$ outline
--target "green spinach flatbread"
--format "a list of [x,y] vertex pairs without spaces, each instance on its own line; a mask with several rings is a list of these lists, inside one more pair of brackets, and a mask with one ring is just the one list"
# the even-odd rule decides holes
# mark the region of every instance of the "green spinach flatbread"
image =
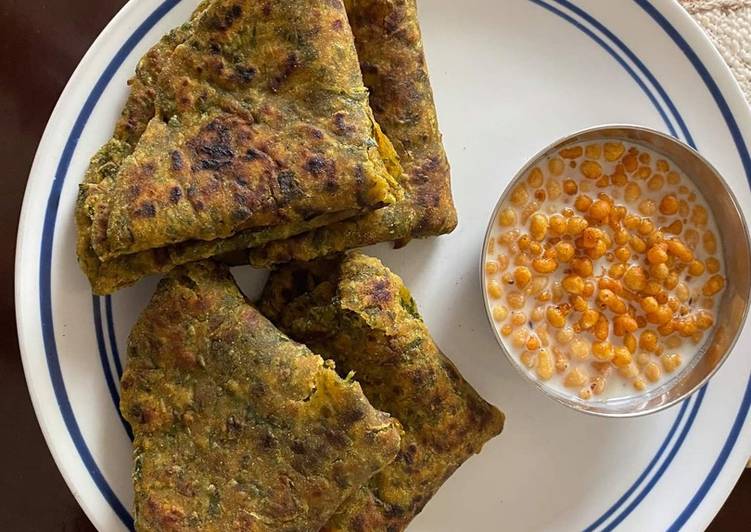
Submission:
[[388,204],[402,196],[392,176],[401,172],[392,147],[373,119],[357,61],[353,39],[343,6],[338,1],[288,0],[273,2],[215,0],[201,5],[189,24],[169,34],[144,58],[132,83],[132,92],[112,140],[93,158],[78,201],[79,259],[96,292],[106,294],[149,273],[165,271],[178,264],[283,238]]
[[415,0],[345,0],[347,13],[352,27],[364,81],[370,92],[370,103],[377,121],[394,145],[404,171],[399,181],[406,193],[402,200],[364,215],[328,225],[286,240],[276,240],[250,251],[250,263],[258,267],[267,267],[292,260],[308,260],[349,249],[386,241],[396,241],[400,246],[412,238],[432,236],[449,233],[456,227],[457,219],[451,192],[449,164],[442,144],[422,42]]
[[419,314],[415,303],[401,280],[376,259],[357,253],[305,263],[285,265],[271,275],[259,305],[260,310],[292,338],[308,345],[315,351],[333,359],[341,372],[352,372],[373,405],[397,418],[403,428],[400,450],[396,458],[344,503],[323,529],[330,531],[396,531],[404,529],[452,473],[465,461],[502,430],[505,415],[481,398],[437,347]]
[[162,282],[129,336],[127,365],[121,387],[121,411],[134,430],[135,526],[141,531],[318,531],[346,498],[395,457],[399,444],[398,424],[386,414],[373,409],[355,380],[339,378],[329,363],[281,333],[244,298],[225,267],[209,262],[200,262],[173,270]]

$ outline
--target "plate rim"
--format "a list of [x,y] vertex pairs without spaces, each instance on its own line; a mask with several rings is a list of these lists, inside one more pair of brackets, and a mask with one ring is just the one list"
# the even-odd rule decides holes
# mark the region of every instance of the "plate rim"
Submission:
[[[34,317],[26,317],[23,302],[31,299],[38,300],[39,290],[30,295],[23,290],[29,286],[26,277],[34,277],[25,272],[22,264],[27,246],[25,240],[42,241],[31,235],[33,226],[32,196],[35,188],[40,188],[41,176],[34,177],[39,173],[40,160],[48,149],[47,144],[54,146],[50,125],[61,120],[61,115],[65,115],[64,104],[79,84],[84,72],[97,55],[104,42],[120,25],[123,20],[141,11],[148,12],[143,3],[132,0],[123,6],[95,39],[77,66],[61,94],[49,119],[35,155],[24,196],[19,222],[15,268],[15,302],[18,337],[27,385],[37,419],[48,447],[59,470],[78,503],[97,527],[101,529],[96,509],[88,506],[74,481],[79,473],[63,461],[47,417],[44,413],[46,404],[42,404],[39,395],[38,384],[31,386],[39,379],[48,380],[49,373],[38,377],[31,372],[32,363],[28,345],[27,329],[36,329]],[[662,2],[661,10],[673,10],[666,19],[668,23],[672,17],[684,18],[683,23],[689,22],[700,35],[680,35],[692,41],[688,48],[701,48],[700,53],[714,55],[711,68],[724,70],[719,89],[721,96],[732,98],[736,106],[738,97],[743,98],[739,85],[724,61],[694,20],[673,0]],[[167,12],[179,4],[181,0],[152,1],[155,6],[169,6]],[[707,523],[712,519],[722,504],[708,512]],[[633,0],[637,5],[655,7],[646,0]],[[751,115],[746,104],[744,122],[748,125]],[[727,489],[723,501],[736,482],[727,482]],[[718,486],[716,477],[714,483],[708,487],[709,493]],[[748,417],[746,416],[740,427],[748,429]],[[727,473],[727,461],[718,473]],[[565,0],[551,0],[560,3],[569,3]],[[709,77],[716,82],[716,74]],[[730,449],[730,454],[738,448]],[[729,80],[732,86],[726,87]],[[743,472],[740,468],[737,477]]]
[[[670,9],[679,23],[690,28],[695,35],[693,39],[676,28],[676,24],[649,0],[632,0],[638,5],[661,27],[690,62],[714,98],[735,143],[735,150],[739,156],[746,175],[746,183],[751,189],[751,155],[748,142],[751,136],[744,134],[744,129],[750,130],[751,108],[729,66],[696,20],[675,0],[668,0],[665,10]],[[751,375],[749,375],[739,404],[737,413],[725,442],[706,477],[684,509],[671,524],[669,531],[677,531],[693,520],[697,521],[702,529],[708,526],[722,507],[745,469],[751,453],[751,438],[743,445],[742,439],[751,435]],[[717,482],[723,475],[733,479],[722,483]],[[718,70],[723,74],[719,80],[712,70]],[[707,55],[713,59],[709,65],[702,55]],[[735,118],[740,112],[744,115],[739,123]],[[751,327],[747,317],[743,329]],[[708,510],[702,513],[697,512],[703,506]],[[700,50],[696,43],[690,40],[697,40],[701,45]],[[710,505],[707,499],[714,499]]]
[[[46,355],[40,356],[47,370],[43,375],[35,375],[32,368],[35,364],[28,345],[31,340],[26,331],[35,329],[38,312],[33,312],[27,317],[23,302],[31,300],[32,304],[39,300],[39,283],[29,282],[28,277],[35,277],[25,271],[24,264],[39,264],[38,255],[32,253],[26,258],[27,247],[26,240],[39,243],[41,248],[42,238],[32,234],[34,226],[33,220],[36,214],[33,210],[34,188],[40,188],[44,177],[39,173],[49,144],[54,148],[53,137],[55,132],[51,126],[59,122],[65,122],[62,117],[69,113],[64,106],[77,88],[88,69],[95,61],[106,41],[117,32],[123,21],[143,11],[145,17],[136,21],[130,36],[160,9],[164,10],[161,18],[184,0],[149,0],[151,7],[145,6],[144,0],[129,0],[117,12],[94,39],[71,74],[53,108],[37,147],[24,192],[17,233],[14,272],[14,303],[18,341],[27,388],[38,424],[48,449],[58,470],[76,501],[97,530],[105,530],[114,515],[119,527],[129,529],[91,477],[91,473],[83,463],[74,465],[65,462],[65,448],[52,433],[58,429],[53,427],[63,416],[59,408],[52,417],[41,397],[40,379],[45,381],[45,385],[52,389]],[[92,504],[84,495],[77,481],[82,469],[90,474],[86,481],[96,487],[104,503],[98,507]],[[64,440],[74,445],[70,432],[65,426]],[[55,168],[62,157],[62,152],[58,149],[59,156]],[[49,202],[49,191],[47,191],[45,205]],[[34,293],[27,295],[27,289],[32,289]],[[69,122],[75,122],[74,113]],[[80,454],[77,461],[84,462]],[[118,49],[127,44],[125,40]],[[96,78],[103,76],[103,70]],[[38,225],[44,226],[43,219]],[[57,396],[54,400],[59,404]],[[42,337],[41,330],[38,339]]]

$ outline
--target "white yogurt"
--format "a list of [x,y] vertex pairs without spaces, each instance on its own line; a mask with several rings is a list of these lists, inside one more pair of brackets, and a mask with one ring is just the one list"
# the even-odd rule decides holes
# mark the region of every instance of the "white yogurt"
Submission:
[[[614,206],[624,205],[630,213],[650,220],[656,228],[667,228],[676,223],[683,224],[679,234],[672,234],[663,229],[666,238],[679,238],[693,251],[695,260],[716,265],[718,271],[711,273],[706,269],[702,275],[690,275],[686,266],[678,275],[680,288],[664,289],[670,295],[684,297],[681,310],[690,315],[702,307],[715,317],[722,292],[708,299],[701,292],[708,279],[716,274],[725,276],[722,247],[714,218],[701,193],[685,175],[662,156],[642,146],[623,142],[623,156],[613,161],[606,160],[602,143],[570,144],[556,154],[539,161],[536,167],[542,171],[543,186],[531,187],[540,176],[531,172],[524,183],[529,196],[525,206],[516,208],[516,223],[512,226],[502,226],[497,219],[493,229],[486,259],[498,265],[499,271],[486,270],[485,288],[491,308],[503,306],[508,310],[508,316],[495,322],[500,331],[508,332],[510,324],[513,331],[510,335],[501,334],[505,345],[526,371],[560,393],[572,396],[587,395],[583,388],[593,389],[591,400],[613,400],[645,393],[675,377],[697,354],[711,328],[690,338],[683,338],[677,333],[658,337],[665,354],[678,353],[681,359],[681,366],[668,373],[659,355],[637,348],[631,355],[639,374],[635,377],[627,377],[610,362],[593,366],[594,359],[592,355],[583,360],[572,355],[570,342],[561,343],[556,340],[557,329],[551,326],[545,317],[538,321],[533,319],[535,309],[569,301],[569,293],[558,301],[541,302],[529,293],[531,283],[522,291],[527,293],[523,308],[517,309],[528,317],[523,326],[511,325],[514,311],[509,304],[509,295],[519,291],[503,276],[514,271],[518,248],[516,244],[503,245],[503,235],[514,229],[521,235],[530,233],[529,217],[522,219],[521,211],[530,216],[534,211],[549,215],[573,208],[575,215],[586,215],[573,206],[578,195],[586,194],[596,201],[598,193],[605,193],[614,199]],[[540,378],[540,351],[512,346],[512,339],[521,326],[534,331],[543,324],[547,328],[549,339],[548,351],[558,347],[560,363],[548,379]],[[636,149],[642,159],[633,173],[622,171],[629,181],[639,185],[641,193],[638,199],[626,200],[626,187],[610,183],[604,187],[597,186],[598,179],[589,179],[582,174],[584,161],[594,161],[600,165],[604,176],[615,175],[617,165],[623,165],[630,149]],[[643,201],[651,199],[657,206],[668,193],[687,203],[688,214],[683,207],[676,214],[642,214],[639,209]],[[533,275],[548,278],[547,289],[553,291],[553,287],[571,273],[570,264],[561,263],[555,271],[546,275],[537,274],[531,265],[527,265]],[[588,302],[607,317],[610,324],[608,341],[615,347],[624,346],[623,337],[615,336],[612,323],[616,314],[595,304],[598,288]],[[607,274],[608,268],[619,262],[611,253],[593,261],[593,283]],[[587,382],[581,386],[564,386],[565,378],[575,367],[587,375]],[[649,270],[645,253],[637,253],[626,243],[632,254],[625,266],[640,265]],[[647,365],[636,361],[658,364],[661,375],[656,380],[647,378]],[[562,191],[565,180],[574,180],[579,191],[572,195]],[[597,341],[590,330],[577,331],[576,336],[592,342]],[[490,286],[492,282],[500,283],[504,295],[494,298]],[[567,326],[573,326],[581,316],[581,312],[573,311],[567,317]],[[709,232],[715,236],[716,248],[704,244],[703,236]],[[596,226],[614,239],[614,230],[605,224]],[[649,323],[633,333],[638,337],[646,329],[654,330],[657,326]],[[583,153],[578,156],[565,150],[580,145]],[[649,188],[661,179],[656,174],[662,175],[663,187]],[[708,213],[705,224],[696,206]],[[499,211],[512,205],[511,194]],[[626,301],[643,314],[637,301]],[[591,148],[592,144],[601,146],[599,155]],[[604,390],[597,389],[601,378],[605,380]],[[640,380],[645,386],[638,390],[634,380]],[[640,178],[648,172],[642,168],[649,168],[649,178]],[[541,245],[551,239],[549,233]],[[563,159],[561,153],[567,154],[571,158]],[[618,246],[614,244],[608,251],[612,252]],[[500,309],[495,317],[503,317]]]

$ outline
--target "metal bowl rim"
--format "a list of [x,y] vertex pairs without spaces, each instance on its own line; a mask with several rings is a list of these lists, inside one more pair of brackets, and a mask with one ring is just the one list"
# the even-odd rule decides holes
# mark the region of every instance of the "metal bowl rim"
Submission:
[[[496,341],[509,362],[526,381],[532,383],[550,399],[575,411],[598,417],[613,418],[632,418],[653,414],[666,409],[688,398],[705,385],[722,366],[734,348],[747,322],[751,297],[751,282],[746,293],[746,301],[740,323],[722,356],[712,369],[696,384],[688,391],[666,402],[647,409],[621,412],[603,412],[589,409],[584,401],[578,402],[574,399],[568,402],[552,392],[548,386],[525,371],[505,346],[493,319],[485,286],[484,267],[487,257],[487,246],[498,212],[512,188],[529,170],[547,154],[578,137],[586,134],[603,133],[613,130],[631,130],[655,135],[672,144],[691,153],[717,177],[733,206],[735,214],[744,230],[744,241],[749,258],[751,255],[751,240],[749,236],[748,226],[736,196],[720,172],[696,149],[677,138],[660,131],[644,126],[622,123],[609,123],[582,129],[561,137],[546,146],[531,156],[509,182],[504,189],[491,213],[483,240],[483,247],[479,263],[480,285],[487,319]],[[660,151],[647,143],[624,138],[625,141],[643,145],[659,153]],[[678,381],[680,373],[669,380],[664,384]]]

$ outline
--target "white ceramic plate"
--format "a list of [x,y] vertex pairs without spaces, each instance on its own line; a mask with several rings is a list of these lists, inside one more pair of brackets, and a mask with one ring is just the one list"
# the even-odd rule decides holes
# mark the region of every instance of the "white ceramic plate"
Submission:
[[[640,419],[608,420],[575,413],[547,399],[520,378],[500,353],[484,316],[477,267],[486,219],[508,179],[537,149],[574,130],[602,123],[636,123],[667,131],[698,147],[728,179],[749,219],[751,163],[746,140],[751,138],[751,114],[731,74],[692,19],[673,1],[521,0],[423,0],[420,14],[440,120],[450,158],[460,226],[451,236],[413,243],[398,252],[381,245],[374,250],[411,288],[436,339],[480,393],[507,412],[507,430],[455,473],[410,527],[414,531],[623,529],[627,530],[700,529],[708,524],[727,496],[751,453],[751,431],[746,417],[751,399],[751,333],[747,326],[729,360],[705,388],[675,408]],[[29,389],[49,447],[71,490],[96,526],[104,532],[132,527],[130,439],[116,409],[127,332],[155,286],[155,278],[106,298],[94,297],[75,260],[73,210],[78,185],[92,153],[107,139],[126,96],[126,82],[140,56],[167,30],[185,21],[198,0],[132,0],[106,28],[80,63],[59,101],[40,144],[28,184],[19,231],[16,271],[16,299],[19,334]],[[265,275],[246,268],[236,271],[249,295],[257,294]]]

